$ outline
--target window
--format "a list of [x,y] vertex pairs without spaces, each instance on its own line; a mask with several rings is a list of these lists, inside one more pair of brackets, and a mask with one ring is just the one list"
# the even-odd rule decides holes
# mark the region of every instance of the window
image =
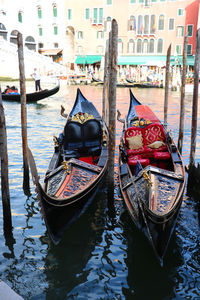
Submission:
[[149,46],[149,53],[154,53],[154,39],[150,39]]
[[187,25],[187,33],[188,37],[192,37],[193,35],[193,25]]
[[83,47],[82,46],[78,46],[78,54],[83,54]]
[[143,40],[139,39],[137,41],[137,53],[142,53],[142,41]]
[[90,10],[91,9],[87,8],[85,10],[85,19],[88,20],[90,19]]
[[150,5],[150,0],[144,0],[145,3],[144,4],[145,7],[149,7]]
[[123,43],[121,39],[118,39],[118,51],[121,55],[123,52]]
[[151,2],[157,2],[157,0],[151,0]]
[[57,17],[57,9],[56,5],[53,5],[53,16],[56,17]]
[[160,30],[164,30],[164,15],[160,15],[159,18],[158,29]]
[[57,35],[58,33],[58,27],[56,26],[53,27],[54,33],[54,35]]
[[103,39],[104,37],[104,32],[102,31],[97,31],[97,39]]
[[189,44],[187,46],[187,55],[192,55],[192,46],[193,45]]
[[131,5],[132,4],[136,3],[136,0],[130,0]]
[[78,31],[78,39],[83,39],[83,32],[82,31]]
[[93,11],[93,23],[96,24],[97,24],[97,8],[94,8]]
[[181,55],[182,53],[182,46],[180,45],[176,45],[176,51],[177,55]]
[[160,2],[165,2],[167,0],[160,0]]
[[111,17],[107,17],[106,24],[106,31],[108,31],[108,33],[111,29]]
[[150,34],[155,34],[156,28],[156,20],[155,15],[151,15],[150,28]]
[[143,18],[140,14],[138,17],[138,27],[137,32],[138,34],[142,34],[143,30]]
[[99,8],[99,24],[103,24],[103,8]]
[[58,48],[58,43],[54,43],[54,48]]
[[184,26],[177,26],[176,32],[176,36],[179,37],[183,37],[184,35]]
[[134,40],[132,39],[130,39],[128,43],[128,47],[127,52],[131,54],[134,53]]
[[107,0],[107,5],[112,5],[112,0]]
[[128,29],[129,31],[136,30],[136,18],[133,16],[131,16],[129,21],[128,22]]
[[[103,24],[103,8],[98,8],[100,9],[94,8],[93,11],[93,24]],[[99,16],[98,14],[99,12]]]
[[67,12],[68,20],[71,20],[72,18],[72,10],[70,9],[69,8]]
[[144,3],[144,0],[139,0],[139,3]]
[[43,34],[43,30],[40,26],[39,31],[39,36],[42,36]]
[[41,19],[42,17],[42,11],[41,7],[38,7],[37,11],[38,13],[38,18]]
[[149,15],[145,15],[144,18],[144,34],[149,34]]
[[158,39],[157,48],[157,53],[162,53],[163,51],[163,40],[162,39]]
[[22,23],[22,12],[19,12],[18,15],[18,22]]
[[178,16],[183,16],[184,14],[184,9],[178,9]]
[[99,54],[103,54],[104,49],[102,45],[98,45],[100,46],[97,46],[96,53]]
[[174,20],[175,19],[171,18],[169,20],[169,30],[174,30]]
[[38,46],[40,48],[44,48],[44,44],[43,43],[39,43]]
[[144,39],[143,43],[143,47],[142,52],[144,53],[148,53],[149,50],[148,45],[148,40],[146,39]]

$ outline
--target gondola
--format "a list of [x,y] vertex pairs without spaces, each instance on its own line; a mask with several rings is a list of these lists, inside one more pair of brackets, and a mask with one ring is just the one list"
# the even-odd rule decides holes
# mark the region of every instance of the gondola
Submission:
[[[50,89],[46,89],[39,91],[31,93],[27,93],[26,96],[26,101],[29,102],[36,102],[43,99],[53,95],[57,93],[58,92],[60,87],[60,83],[58,81],[58,83],[54,88]],[[19,93],[15,93],[7,94],[2,93],[2,100],[14,102],[20,102],[20,95]]]
[[44,178],[44,182],[43,187],[40,183],[35,163],[30,148],[28,154],[33,181],[35,183],[39,202],[41,206],[41,211],[45,221],[48,233],[54,244],[58,244],[62,238],[62,235],[71,224],[76,221],[92,201],[95,196],[102,181],[106,173],[108,152],[107,145],[108,134],[107,129],[103,120],[93,104],[84,97],[79,89],[77,89],[77,96],[73,107],[67,118],[62,134],[58,137],[54,137],[55,149],[47,171]]
[[126,86],[127,87],[131,87],[146,88],[161,88],[164,86],[160,85],[152,84],[153,83],[147,82],[143,82],[139,83],[132,80],[128,78],[126,78],[127,83]]
[[137,227],[145,234],[162,266],[163,260],[172,234],[174,229],[181,205],[186,180],[185,177],[185,172],[181,156],[171,136],[148,106],[141,104],[134,96],[130,89],[130,102],[128,114],[125,120],[121,119],[124,125],[119,148],[119,173],[120,189],[126,206],[131,218]]

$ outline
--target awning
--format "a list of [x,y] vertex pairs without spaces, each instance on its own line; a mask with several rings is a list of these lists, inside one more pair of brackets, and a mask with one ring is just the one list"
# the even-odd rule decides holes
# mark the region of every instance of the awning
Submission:
[[55,55],[62,54],[63,49],[62,51],[62,49],[56,49],[58,48],[54,49],[45,49],[47,50],[41,49],[40,48],[39,53],[45,55]]
[[[166,56],[164,55],[140,55],[137,55],[133,56],[119,56],[118,59],[118,65],[140,65],[153,66],[157,66],[161,67],[166,65]],[[176,57],[172,56],[170,58],[170,64],[172,65],[178,64],[182,64],[182,56],[179,56],[175,58]],[[194,65],[194,56],[187,56],[187,65]]]
[[77,56],[75,63],[78,64],[84,64],[82,65],[89,64],[93,64],[101,61],[102,55],[79,55],[81,56]]
[[157,63],[165,65],[166,61],[166,56],[143,55],[137,55],[133,56],[119,56],[118,59],[118,65],[145,65],[152,66],[157,65]]

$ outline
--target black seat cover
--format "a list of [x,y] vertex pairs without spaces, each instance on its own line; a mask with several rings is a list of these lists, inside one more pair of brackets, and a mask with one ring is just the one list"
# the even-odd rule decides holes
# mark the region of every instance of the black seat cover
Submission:
[[101,146],[102,138],[102,130],[101,125],[99,121],[95,119],[90,119],[83,124],[83,128],[82,128],[84,140],[84,146],[87,148],[98,146],[99,147]]
[[69,150],[74,149],[78,149],[83,147],[83,141],[82,134],[81,130],[82,124],[79,123],[74,121],[70,121],[65,125],[64,132],[64,149],[68,149]]

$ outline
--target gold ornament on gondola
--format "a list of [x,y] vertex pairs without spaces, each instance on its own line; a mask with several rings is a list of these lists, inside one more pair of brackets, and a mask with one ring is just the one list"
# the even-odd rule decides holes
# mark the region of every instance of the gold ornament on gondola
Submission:
[[85,113],[83,114],[77,113],[77,114],[73,116],[71,120],[74,121],[75,121],[82,124],[86,122],[86,121],[90,119],[94,119],[94,116],[92,115],[87,114],[89,113]]
[[57,140],[56,136],[53,136],[54,146],[57,147],[59,146],[58,140]]
[[66,174],[69,174],[70,172],[69,168],[68,163],[67,161],[63,161],[62,163],[63,169],[64,169]]
[[147,185],[149,185],[147,186],[152,185],[152,183],[150,177],[147,172],[148,171],[143,171],[142,176],[143,174],[144,179],[147,180]]

